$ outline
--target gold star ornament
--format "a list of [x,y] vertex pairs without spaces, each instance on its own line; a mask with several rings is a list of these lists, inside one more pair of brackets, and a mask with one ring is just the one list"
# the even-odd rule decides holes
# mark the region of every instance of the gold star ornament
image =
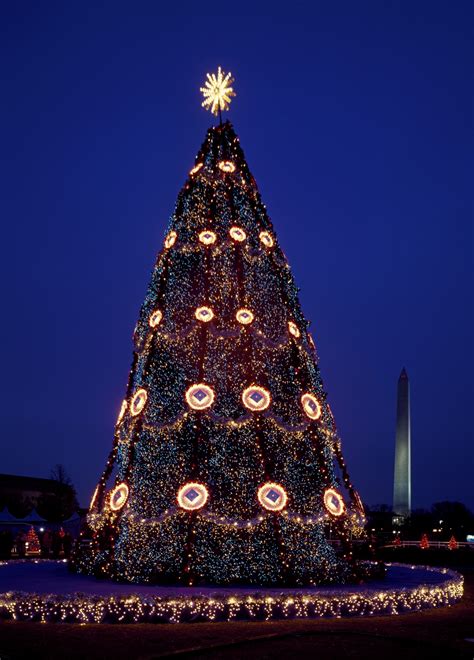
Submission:
[[205,86],[200,88],[204,98],[202,105],[205,109],[210,110],[216,117],[222,110],[228,110],[231,98],[236,95],[231,85],[234,81],[230,72],[225,74],[219,66],[217,75],[208,73]]

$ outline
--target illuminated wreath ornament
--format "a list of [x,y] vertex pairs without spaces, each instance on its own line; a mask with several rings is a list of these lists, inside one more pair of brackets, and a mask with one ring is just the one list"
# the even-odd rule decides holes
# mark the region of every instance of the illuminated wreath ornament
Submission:
[[211,387],[201,383],[190,386],[186,392],[185,397],[188,404],[192,409],[201,410],[208,408],[213,404],[215,397],[214,392]]
[[301,334],[299,329],[297,325],[292,321],[288,321],[288,329],[291,335],[295,337],[295,338],[299,338]]
[[125,483],[121,483],[113,489],[110,495],[109,501],[110,507],[113,511],[117,511],[121,509],[125,504],[128,498],[129,492],[129,488]]
[[244,390],[242,394],[242,401],[245,407],[253,411],[264,411],[270,404],[271,400],[270,393],[265,389],[256,385],[252,385]]
[[134,395],[130,404],[130,411],[133,416],[137,416],[143,409],[146,403],[147,399],[147,391],[144,389],[139,389]]
[[162,319],[163,315],[161,311],[159,310],[155,310],[150,316],[149,321],[149,325],[152,329],[153,328],[159,325]]
[[175,243],[177,238],[177,233],[174,231],[170,231],[166,237],[165,240],[164,244],[166,249],[168,249],[172,247]]
[[229,230],[229,233],[232,239],[238,242],[242,242],[246,240],[247,237],[245,232],[242,228],[234,226]]
[[234,163],[230,161],[220,161],[218,164],[219,169],[224,172],[226,173],[230,173],[234,172],[236,168],[235,167]]
[[121,406],[121,407],[117,420],[116,425],[119,425],[121,422],[127,409],[127,400],[123,400]]
[[199,233],[199,240],[202,244],[206,245],[210,245],[216,242],[216,235],[213,231],[207,230],[205,230]]
[[240,308],[236,313],[236,320],[240,323],[244,325],[247,325],[253,322],[254,318],[253,314],[250,310],[245,308]]
[[203,322],[207,322],[211,321],[214,316],[214,314],[211,308],[204,306],[196,309],[195,314],[196,319]]
[[264,231],[261,231],[259,235],[260,241],[267,247],[273,247],[274,243],[274,241],[272,237],[268,232]]
[[304,393],[301,398],[301,402],[303,409],[305,413],[310,419],[315,420],[319,419],[321,415],[321,407],[316,397],[309,393]]
[[195,174],[203,167],[203,162],[196,164],[196,166],[191,169],[189,173],[191,176]]
[[281,511],[286,506],[287,500],[287,494],[283,487],[278,484],[269,482],[260,487],[257,494],[260,504],[266,509],[270,511]]
[[180,488],[177,495],[177,500],[180,507],[190,511],[202,508],[208,500],[209,494],[205,486],[201,484],[193,482],[189,482]]
[[332,488],[328,488],[324,493],[324,497],[323,498],[325,507],[330,514],[337,517],[341,516],[345,510],[345,506],[344,501],[342,497],[339,492]]

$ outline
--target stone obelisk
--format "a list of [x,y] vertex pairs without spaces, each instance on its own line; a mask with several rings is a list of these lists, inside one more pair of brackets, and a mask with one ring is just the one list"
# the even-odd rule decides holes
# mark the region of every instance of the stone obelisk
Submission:
[[411,436],[410,413],[410,403],[409,380],[405,368],[403,368],[398,381],[395,458],[394,471],[394,486],[393,505],[394,523],[401,523],[411,512]]

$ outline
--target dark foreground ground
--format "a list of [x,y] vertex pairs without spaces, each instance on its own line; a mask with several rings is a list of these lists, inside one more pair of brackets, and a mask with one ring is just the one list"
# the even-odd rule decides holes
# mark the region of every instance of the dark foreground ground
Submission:
[[388,660],[417,660],[467,658],[474,660],[474,571],[465,571],[465,595],[462,601],[453,607],[400,616],[330,620],[301,620],[261,623],[255,622],[178,624],[96,625],[47,624],[0,621],[0,660],[15,660],[21,658],[82,659],[132,659],[173,658],[248,659],[252,658],[277,660],[306,658],[344,660],[354,658]]

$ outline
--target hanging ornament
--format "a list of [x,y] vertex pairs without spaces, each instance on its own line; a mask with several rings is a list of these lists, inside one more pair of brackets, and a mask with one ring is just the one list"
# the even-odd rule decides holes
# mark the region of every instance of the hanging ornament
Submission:
[[134,395],[131,402],[130,407],[130,411],[133,416],[137,416],[143,409],[146,403],[147,399],[147,393],[145,389],[139,389]]
[[177,233],[174,231],[170,231],[166,237],[165,240],[164,244],[166,249],[168,249],[172,247],[175,243],[177,238]]
[[319,403],[316,397],[309,393],[304,393],[301,398],[301,403],[305,413],[310,419],[315,420],[319,419],[321,415],[321,408]]
[[113,511],[117,511],[121,509],[125,504],[128,498],[129,490],[128,486],[124,483],[121,483],[113,489],[110,495],[109,501],[110,507]]
[[207,502],[209,495],[205,486],[201,484],[193,482],[189,482],[180,488],[177,495],[177,500],[180,507],[186,510],[192,511],[193,510],[197,510],[203,507]]
[[196,164],[196,166],[191,169],[189,173],[192,176],[198,172],[203,166],[203,162]]
[[258,491],[258,499],[261,505],[266,509],[270,511],[281,511],[286,506],[287,500],[287,494],[283,487],[278,484],[269,482],[260,487]]
[[339,492],[332,488],[325,489],[323,500],[324,498],[324,504],[328,512],[332,515],[338,517],[342,515],[345,510],[345,506],[344,501],[342,497]]
[[297,325],[292,321],[288,321],[288,329],[291,335],[296,338],[299,338],[301,334],[299,329]]
[[160,310],[156,310],[150,315],[149,320],[149,327],[154,328],[159,325],[161,321],[163,316],[161,311]]
[[205,245],[209,245],[213,244],[216,240],[216,235],[213,231],[207,230],[205,230],[199,233],[199,241]]
[[273,247],[274,243],[274,241],[272,237],[268,232],[264,231],[261,231],[259,235],[260,240],[265,246],[269,248]]
[[116,424],[118,426],[121,422],[127,409],[127,401],[125,400],[123,400],[119,414]]
[[244,242],[246,238],[246,234],[244,230],[238,227],[235,226],[230,229],[229,233],[232,239],[233,239],[238,242]]
[[211,308],[203,306],[196,309],[195,314],[196,319],[203,322],[207,322],[211,321],[214,316],[214,314]]
[[266,389],[256,385],[252,385],[244,390],[242,394],[242,401],[245,407],[253,411],[264,411],[270,404],[271,399],[270,394]]
[[195,384],[188,388],[185,395],[187,403],[192,409],[201,410],[208,408],[213,404],[215,396],[214,392],[211,387],[201,383],[202,384]]
[[230,173],[234,172],[236,168],[235,167],[234,163],[230,161],[220,161],[218,164],[219,169],[224,172],[226,173]]
[[240,323],[244,325],[247,325],[253,322],[254,318],[253,314],[250,310],[245,308],[240,308],[236,313],[236,320]]

